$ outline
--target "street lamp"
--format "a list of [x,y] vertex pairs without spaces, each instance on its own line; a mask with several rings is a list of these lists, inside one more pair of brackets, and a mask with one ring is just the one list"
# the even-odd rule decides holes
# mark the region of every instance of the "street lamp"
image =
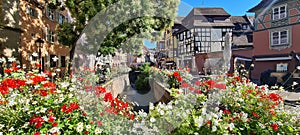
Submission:
[[38,52],[39,54],[38,53],[39,57],[39,73],[41,73],[42,69],[42,65],[41,54],[41,50],[42,44],[45,42],[40,38],[39,38],[34,42],[37,44],[38,48]]

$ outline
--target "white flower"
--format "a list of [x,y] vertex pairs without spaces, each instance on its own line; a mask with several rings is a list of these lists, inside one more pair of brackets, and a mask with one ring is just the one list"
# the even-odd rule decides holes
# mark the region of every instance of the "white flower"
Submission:
[[101,134],[102,132],[102,130],[101,129],[97,127],[95,130],[95,134]]
[[30,84],[34,82],[33,80],[26,80],[25,84],[26,82],[26,84]]
[[206,114],[206,118],[207,120],[211,120],[212,118],[213,117],[209,114]]
[[206,107],[202,108],[202,115],[205,115],[206,113]]
[[293,86],[297,85],[298,83],[294,81],[292,85]]
[[62,83],[61,84],[62,89],[63,88],[67,88],[70,84],[69,82],[64,82]]
[[152,110],[154,109],[154,105],[151,101],[149,104],[149,109]]
[[142,112],[141,115],[143,117],[147,117],[147,113],[146,112]]
[[242,121],[245,122],[247,121],[248,114],[243,112],[242,113]]
[[234,127],[234,123],[230,123],[229,128],[230,131],[232,131],[235,126]]
[[58,127],[54,127],[50,129],[50,132],[53,133],[58,133],[59,132],[59,128]]
[[215,126],[212,127],[212,132],[215,132],[217,129],[217,127]]
[[76,131],[80,133],[81,132],[83,131],[83,124],[81,122],[77,124],[77,126]]
[[159,111],[160,115],[164,115],[166,113],[162,110]]
[[12,126],[8,131],[14,131],[15,130]]
[[48,108],[43,108],[39,111],[42,113],[45,113],[47,109]]
[[16,60],[16,58],[12,57],[8,58],[8,61],[11,62],[17,61]]
[[218,126],[219,125],[218,120],[214,120],[214,126]]
[[74,96],[71,92],[69,95],[68,93],[68,97],[71,98]]
[[6,126],[4,124],[0,124],[0,128],[4,128]]
[[202,116],[199,117],[194,119],[194,120],[198,127],[200,127],[204,124],[203,123],[204,118],[203,120]]
[[31,54],[33,55],[31,56],[38,57],[38,53],[35,52]]
[[150,123],[151,121],[152,123],[156,121],[155,118],[151,117],[150,119]]
[[32,104],[34,105],[38,103],[37,101],[33,101]]
[[3,132],[0,132],[0,135],[3,135]]
[[87,130],[88,129],[91,129],[91,125],[86,125]]
[[42,119],[47,122],[48,120],[49,119],[45,116],[43,116]]

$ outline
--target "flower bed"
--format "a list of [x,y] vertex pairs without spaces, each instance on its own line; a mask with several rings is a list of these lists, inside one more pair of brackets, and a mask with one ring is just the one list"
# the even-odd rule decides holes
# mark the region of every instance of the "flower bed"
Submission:
[[202,80],[191,83],[191,77],[186,70],[169,71],[152,68],[150,72],[153,78],[164,83],[166,88],[169,88],[168,79],[171,75],[176,76],[177,81],[181,83],[179,89],[174,88],[168,89],[173,100],[166,104],[160,103],[156,105],[150,104],[150,111],[148,114],[144,112],[133,112],[130,104],[118,98],[113,98],[112,94],[102,87],[94,85],[95,75],[89,72],[80,72],[81,76],[73,75],[73,78],[61,78],[51,81],[52,73],[44,73],[40,74],[35,71],[25,72],[15,66],[5,70],[5,76],[1,77],[0,92],[0,134],[32,134],[36,135],[43,134],[279,134],[296,134],[300,132],[299,124],[300,122],[299,109],[286,110],[280,96],[274,93],[270,93],[267,86],[257,86],[245,79],[233,76],[231,77],[221,77],[216,80]]

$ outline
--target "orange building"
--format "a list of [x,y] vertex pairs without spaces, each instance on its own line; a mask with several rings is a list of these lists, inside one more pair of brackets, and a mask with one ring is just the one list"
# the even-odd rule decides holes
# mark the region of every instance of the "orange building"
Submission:
[[[15,21],[15,27],[23,31],[18,37],[13,36],[9,36],[6,38],[11,39],[17,38],[20,42],[16,45],[13,43],[5,44],[4,48],[9,48],[17,46],[18,49],[13,51],[18,51],[20,58],[17,59],[22,65],[22,66],[31,68],[36,64],[40,63],[42,67],[42,70],[47,69],[52,69],[61,68],[63,71],[66,66],[69,54],[69,47],[61,45],[58,40],[56,32],[60,24],[68,22],[68,12],[66,11],[55,10],[48,7],[44,0],[22,0],[11,2],[4,0],[0,0],[3,5],[8,5],[6,9],[3,7],[1,16],[5,18],[6,14],[4,12],[17,10],[13,16],[14,20],[9,20],[3,23],[7,25]],[[38,38],[42,38],[43,43],[36,42]],[[16,4],[9,4],[14,3]]]
[[299,47],[300,41],[299,35],[300,33],[300,0],[279,0],[275,1],[271,0],[262,0],[259,4],[249,10],[249,12],[255,12],[255,30],[253,36],[253,47],[254,45],[253,56],[254,69],[252,72],[252,78],[258,80],[261,78],[261,73],[267,70],[271,70],[282,73],[289,72],[293,72],[299,64],[300,46]]

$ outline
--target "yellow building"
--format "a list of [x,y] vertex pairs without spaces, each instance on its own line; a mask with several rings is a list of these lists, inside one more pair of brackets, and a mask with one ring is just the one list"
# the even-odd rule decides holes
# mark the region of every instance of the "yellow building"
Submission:
[[[53,69],[60,68],[63,70],[66,66],[69,54],[69,47],[61,45],[58,41],[58,37],[56,31],[60,24],[68,22],[68,17],[67,11],[62,11],[50,9],[47,5],[44,0],[17,0],[12,2],[5,0],[0,0],[1,4],[1,17],[3,21],[1,26],[8,27],[13,30],[2,32],[0,34],[1,42],[1,49],[4,53],[6,57],[14,57],[25,67],[32,67],[36,64],[41,64],[43,70],[46,69]],[[7,50],[11,50],[13,55],[9,56],[7,53]],[[42,39],[43,43],[36,42],[38,38]]]

